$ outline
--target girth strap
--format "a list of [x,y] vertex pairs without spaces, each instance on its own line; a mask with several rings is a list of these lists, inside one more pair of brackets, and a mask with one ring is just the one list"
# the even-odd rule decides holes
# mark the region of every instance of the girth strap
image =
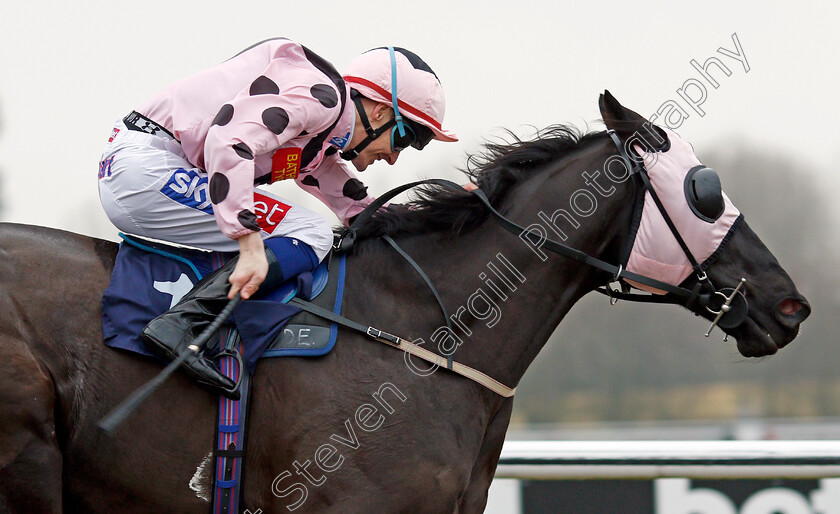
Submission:
[[223,348],[220,369],[227,377],[240,382],[240,400],[234,401],[220,395],[219,404],[218,422],[213,444],[214,470],[213,501],[211,512],[215,514],[233,514],[241,511],[242,487],[242,472],[245,458],[247,425],[251,384],[248,370],[241,365],[235,354],[241,352],[240,339],[237,331],[233,329],[225,329],[226,333],[222,336]]
[[[288,303],[296,306],[305,311],[365,334],[378,341],[420,358],[437,366],[447,367],[447,358],[430,351],[396,336],[370,326],[366,326],[322,308],[307,301],[297,298],[293,298]],[[453,360],[451,370],[482,385],[503,397],[512,397],[515,393],[515,388],[511,388],[475,369],[457,362]]]

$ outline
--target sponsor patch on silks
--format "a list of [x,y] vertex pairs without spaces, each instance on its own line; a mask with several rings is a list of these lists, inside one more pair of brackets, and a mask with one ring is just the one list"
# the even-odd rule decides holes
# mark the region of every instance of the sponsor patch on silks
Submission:
[[288,179],[295,179],[299,174],[302,149],[294,147],[278,149],[273,155],[272,160],[272,168],[271,183]]
[[329,144],[330,144],[338,148],[339,150],[344,149],[350,137],[350,132],[347,132],[345,136],[341,137],[336,136],[330,139]]
[[171,176],[160,192],[181,204],[201,211],[212,215],[213,211],[208,188],[208,178],[206,174],[200,174],[194,170],[178,169]]
[[109,158],[99,162],[99,166],[98,179],[102,179],[102,178],[111,176],[111,170],[114,159],[114,155]]
[[113,128],[111,135],[108,140],[108,143],[110,143],[114,141],[120,131],[120,129],[118,128]]
[[268,233],[272,233],[277,227],[291,208],[292,206],[283,203],[265,195],[255,192],[254,195],[254,211],[257,217],[257,221],[261,229]]

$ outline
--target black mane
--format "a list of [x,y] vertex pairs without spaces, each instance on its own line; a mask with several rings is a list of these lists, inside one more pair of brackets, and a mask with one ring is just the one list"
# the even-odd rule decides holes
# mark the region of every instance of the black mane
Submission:
[[[485,143],[483,153],[468,156],[466,169],[461,170],[469,179],[483,190],[494,207],[499,209],[511,187],[528,176],[530,172],[541,165],[560,158],[605,132],[584,133],[572,126],[554,125],[538,132],[532,140],[523,140],[509,132],[511,142]],[[388,235],[395,237],[408,234],[415,235],[437,232],[460,234],[476,228],[488,218],[489,212],[475,196],[466,191],[454,190],[442,186],[431,185],[415,189],[416,198],[409,203],[395,208],[382,209],[357,229],[357,241]]]

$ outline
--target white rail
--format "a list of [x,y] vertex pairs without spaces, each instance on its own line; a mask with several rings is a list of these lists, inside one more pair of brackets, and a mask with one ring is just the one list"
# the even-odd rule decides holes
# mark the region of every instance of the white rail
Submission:
[[819,441],[527,441],[507,441],[504,445],[495,478],[540,479],[647,479],[677,477],[698,479],[713,478],[727,479],[766,478],[815,478],[840,477],[840,440]]

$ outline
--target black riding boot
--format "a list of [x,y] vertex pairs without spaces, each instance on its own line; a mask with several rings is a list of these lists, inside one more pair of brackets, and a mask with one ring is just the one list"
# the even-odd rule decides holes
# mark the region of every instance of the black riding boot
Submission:
[[[233,381],[221,373],[210,359],[204,355],[205,346],[193,352],[187,348],[219,314],[228,302],[227,295],[230,287],[229,278],[233,271],[237,261],[237,257],[204,278],[171,309],[151,321],[142,332],[142,338],[148,349],[157,355],[169,361],[174,360],[184,351],[193,353],[184,362],[183,369],[200,383],[234,400],[239,399],[239,391]],[[269,270],[266,278],[259,288],[266,291],[278,286],[283,280],[282,272],[272,252],[266,251],[269,264]]]

